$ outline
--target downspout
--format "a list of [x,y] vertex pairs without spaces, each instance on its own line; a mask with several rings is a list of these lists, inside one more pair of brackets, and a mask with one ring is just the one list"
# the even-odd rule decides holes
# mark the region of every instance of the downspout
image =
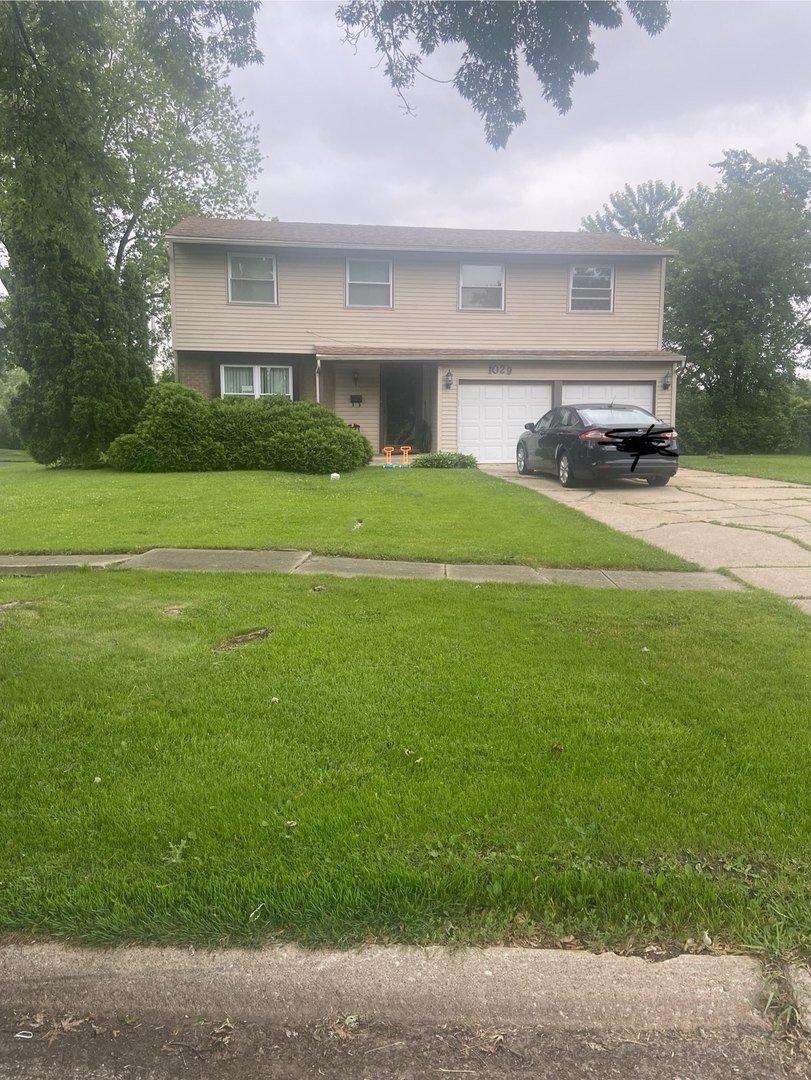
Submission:
[[321,389],[320,380],[321,367],[319,358],[316,355],[315,362],[315,380],[316,402],[320,404],[321,400],[321,396],[320,389]]
[[[174,271],[175,267],[174,258],[174,243],[170,240],[164,240],[169,272],[170,312],[170,330],[169,349],[173,359],[174,379],[175,384],[179,382],[178,376],[179,360],[178,350],[174,349]],[[152,363],[153,371],[153,378],[155,378],[156,357]]]
[[676,392],[678,387],[679,376],[686,365],[686,359],[675,362],[673,366],[672,417],[672,423],[675,427],[676,421],[676,406],[677,396]]

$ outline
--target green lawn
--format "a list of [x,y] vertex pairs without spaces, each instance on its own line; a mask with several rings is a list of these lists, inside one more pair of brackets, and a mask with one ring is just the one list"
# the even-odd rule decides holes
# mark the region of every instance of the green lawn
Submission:
[[553,566],[677,569],[692,568],[692,564],[592,520],[552,500],[475,471],[364,469],[331,482],[330,478],[263,472],[146,475],[44,468],[1,452],[0,459],[0,546],[8,553],[109,552],[144,550],[155,546],[215,548],[303,548],[321,553],[448,562],[490,562]]
[[[807,617],[768,594],[657,593],[329,578],[324,591],[312,592],[312,579],[266,574],[157,574],[109,571],[0,581],[0,604],[17,599],[31,603],[0,612],[0,792],[0,931],[60,935],[86,941],[256,942],[275,938],[308,942],[545,940],[569,932],[589,943],[699,938],[703,930],[729,945],[779,949],[808,947],[811,786],[805,748],[811,737],[811,641]],[[273,634],[229,653],[211,651],[223,638],[267,626]],[[384,478],[400,486],[406,492],[413,477]]]
[[764,455],[682,455],[678,461],[683,468],[691,468],[733,475],[741,475],[800,483],[811,484],[811,453],[804,454]]

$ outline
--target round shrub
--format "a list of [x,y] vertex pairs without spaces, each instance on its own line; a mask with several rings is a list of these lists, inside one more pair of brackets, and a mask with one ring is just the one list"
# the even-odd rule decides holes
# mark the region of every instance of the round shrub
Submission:
[[305,432],[290,430],[278,432],[268,440],[266,446],[271,468],[275,470],[315,474],[350,471],[368,463],[372,456],[371,446],[363,435],[345,426],[335,428],[314,428]]
[[153,472],[206,471],[226,468],[226,458],[222,445],[212,437],[209,404],[196,390],[176,384],[163,383],[150,388],[145,404],[133,433],[120,436],[108,448],[106,460],[112,467],[126,471]]

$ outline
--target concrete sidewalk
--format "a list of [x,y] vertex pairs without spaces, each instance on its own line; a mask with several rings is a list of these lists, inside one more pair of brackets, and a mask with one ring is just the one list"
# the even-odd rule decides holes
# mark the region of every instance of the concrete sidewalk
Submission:
[[394,560],[383,560],[317,555],[305,550],[228,550],[156,548],[141,554],[0,555],[0,576],[29,576],[83,569],[139,569],[185,571],[257,571],[349,577],[360,576],[430,580],[451,580],[478,583],[503,583],[548,585],[558,583],[607,588],[729,591],[742,590],[743,586],[716,572],[691,572],[534,568],[518,565],[484,564],[452,564]]
[[642,481],[614,481],[597,488],[583,487],[563,489],[552,476],[519,477],[514,465],[482,465],[482,471],[564,503],[598,521],[696,563],[708,571],[727,570],[748,585],[763,588],[793,601],[811,615],[811,486],[750,477],[681,469],[666,488],[652,488]]

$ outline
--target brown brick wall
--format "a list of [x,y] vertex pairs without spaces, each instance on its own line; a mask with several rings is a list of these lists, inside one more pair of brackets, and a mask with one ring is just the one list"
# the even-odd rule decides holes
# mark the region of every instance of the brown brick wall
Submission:
[[198,354],[186,352],[176,352],[176,378],[177,382],[196,389],[206,397],[216,397],[219,393],[219,381],[218,362],[209,354]]
[[203,353],[178,350],[176,354],[176,378],[179,383],[194,388],[208,398],[220,396],[220,365],[224,363],[233,364],[268,364],[293,365],[293,393],[296,400],[315,400],[315,357],[277,354],[231,353]]

